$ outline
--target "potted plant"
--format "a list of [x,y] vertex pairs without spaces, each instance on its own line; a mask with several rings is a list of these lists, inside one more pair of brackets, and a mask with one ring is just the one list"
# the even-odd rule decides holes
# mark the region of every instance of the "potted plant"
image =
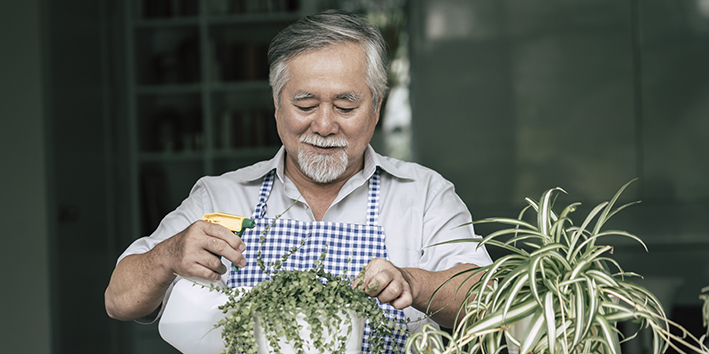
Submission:
[[[299,247],[291,248],[279,261],[266,265],[259,250],[256,262],[264,273],[268,274],[270,279],[261,282],[253,288],[229,288],[212,284],[209,289],[226,295],[227,301],[220,308],[225,316],[214,325],[215,329],[221,328],[225,348],[221,353],[346,353],[359,352],[361,348],[364,323],[368,319],[371,332],[369,338],[370,348],[373,353],[385,352],[383,342],[397,328],[405,328],[403,324],[386,315],[375,299],[367,296],[361,288],[363,272],[356,278],[346,274],[332,275],[323,270],[322,263],[327,253],[327,244],[320,257],[308,271],[286,270],[281,268],[289,256],[298,251]],[[258,242],[263,246],[268,229]],[[352,288],[351,283],[359,279],[359,286]]]
[[[365,318],[369,320],[371,331],[369,342],[373,352],[382,352],[383,345],[378,345],[400,324],[385,315],[374,298],[369,297],[360,289],[353,289],[350,285],[353,279],[344,275],[333,275],[325,272],[317,260],[312,269],[305,271],[280,269],[282,264],[296,249],[290,252],[274,265],[274,271],[269,273],[271,279],[262,282],[252,289],[217,287],[211,288],[227,295],[228,299],[221,308],[226,315],[214,328],[222,328],[222,337],[226,345],[225,353],[256,353],[296,353],[348,353],[361,348],[362,335]],[[268,271],[260,260],[261,270]],[[325,259],[326,249],[319,259]],[[310,335],[303,335],[304,331]]]
[[[496,353],[507,345],[510,350],[518,348],[520,353],[604,353],[619,354],[621,340],[628,340],[636,335],[623,339],[615,324],[624,321],[637,321],[641,328],[651,327],[653,335],[653,353],[662,353],[669,345],[679,349],[678,343],[696,352],[709,353],[708,349],[697,339],[679,326],[668,320],[662,307],[653,294],[630,280],[639,274],[624,271],[618,263],[610,257],[613,247],[599,243],[602,237],[614,235],[632,238],[646,247],[637,236],[624,231],[603,229],[604,224],[616,213],[634,203],[614,207],[628,183],[621,188],[610,201],[599,204],[577,225],[570,218],[580,203],[569,204],[558,213],[554,211],[554,203],[561,189],[556,188],[545,191],[538,202],[527,198],[528,206],[515,218],[493,218],[481,220],[475,223],[498,223],[509,226],[476,241],[481,245],[500,247],[510,252],[490,265],[463,272],[455,276],[472,277],[477,274],[484,273],[480,281],[466,292],[467,299],[461,307],[459,325],[450,335],[428,327],[423,332],[412,335],[407,342],[407,351],[422,353]],[[682,335],[678,336],[670,333],[671,325],[681,329]],[[524,216],[531,208],[536,214],[531,222]],[[448,343],[444,344],[438,335],[448,337]],[[451,242],[470,242],[470,240],[459,240]]]

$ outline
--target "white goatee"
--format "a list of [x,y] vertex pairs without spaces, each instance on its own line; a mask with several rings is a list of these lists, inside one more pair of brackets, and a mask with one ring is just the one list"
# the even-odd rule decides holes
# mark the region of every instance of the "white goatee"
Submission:
[[298,163],[302,172],[308,177],[318,183],[329,183],[335,180],[345,172],[348,162],[348,157],[345,150],[349,144],[345,138],[325,137],[314,135],[304,135],[300,137],[300,142],[323,148],[344,148],[332,154],[320,154],[304,147],[300,147],[298,151]]

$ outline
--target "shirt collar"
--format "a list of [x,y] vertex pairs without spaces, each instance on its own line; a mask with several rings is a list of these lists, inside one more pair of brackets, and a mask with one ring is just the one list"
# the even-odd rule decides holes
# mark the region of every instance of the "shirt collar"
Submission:
[[[414,176],[410,173],[405,172],[397,166],[398,160],[383,156],[379,154],[373,149],[371,145],[368,145],[364,153],[364,162],[363,175],[368,179],[373,175],[377,167],[389,174],[397,178],[409,180],[414,180]],[[276,175],[282,183],[285,179],[284,169],[285,149],[282,145],[281,147],[271,160],[263,161],[258,163],[244,168],[240,177],[240,182],[251,182],[262,178],[271,170],[276,169]]]
[[371,145],[368,145],[364,155],[364,173],[367,179],[371,177],[377,167],[389,174],[397,178],[401,179],[414,180],[414,175],[406,172],[398,167],[401,161],[388,157],[383,156],[379,154],[373,149]]
[[245,167],[241,169],[237,180],[242,183],[251,182],[261,179],[269,172],[276,168],[278,178],[283,182],[285,150],[282,145],[275,155],[269,160],[262,161],[250,166]]

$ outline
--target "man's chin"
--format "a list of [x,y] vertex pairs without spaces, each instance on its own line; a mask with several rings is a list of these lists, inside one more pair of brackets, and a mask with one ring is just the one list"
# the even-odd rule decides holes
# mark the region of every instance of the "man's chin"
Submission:
[[324,184],[330,183],[336,180],[342,176],[346,170],[347,166],[347,159],[346,154],[344,157],[336,155],[326,154],[317,154],[305,153],[299,155],[298,164],[301,170],[301,172],[317,183]]
[[319,184],[326,184],[331,183],[335,181],[341,177],[344,173],[346,169],[342,169],[338,166],[326,166],[328,167],[311,168],[303,170],[304,173],[315,182]]

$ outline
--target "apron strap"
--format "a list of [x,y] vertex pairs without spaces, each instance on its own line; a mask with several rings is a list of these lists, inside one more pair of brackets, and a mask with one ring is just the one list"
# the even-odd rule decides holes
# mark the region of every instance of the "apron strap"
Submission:
[[375,172],[371,177],[369,181],[368,203],[367,208],[367,225],[374,226],[378,226],[379,207],[380,187],[380,175],[379,168],[376,168]]
[[267,206],[266,202],[270,195],[273,184],[276,171],[277,170],[273,169],[265,175],[264,179],[261,186],[259,194],[259,201],[251,217],[252,221],[253,220],[266,217]]

